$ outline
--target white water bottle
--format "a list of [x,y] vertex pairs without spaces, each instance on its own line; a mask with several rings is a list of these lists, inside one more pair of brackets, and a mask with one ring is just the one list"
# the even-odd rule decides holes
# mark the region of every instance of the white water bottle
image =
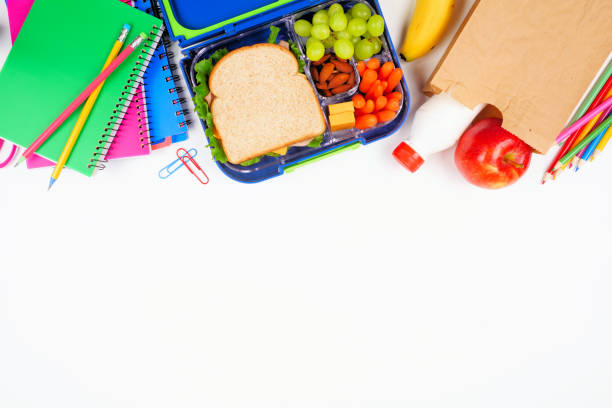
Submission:
[[416,172],[424,162],[428,155],[448,149],[454,145],[485,105],[480,105],[472,110],[458,102],[445,92],[432,97],[417,110],[409,135],[409,140],[401,142],[393,152],[394,157],[405,167],[412,172]]

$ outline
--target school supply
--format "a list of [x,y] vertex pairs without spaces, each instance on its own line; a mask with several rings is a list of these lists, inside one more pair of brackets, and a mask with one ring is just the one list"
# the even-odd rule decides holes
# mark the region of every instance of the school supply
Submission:
[[574,157],[577,154],[585,147],[590,143],[603,131],[605,132],[612,123],[612,116],[608,116],[602,123],[579,143],[566,154],[560,161],[562,165],[569,163]]
[[[69,157],[91,112],[102,89],[104,82],[101,82],[88,98],[83,107],[75,125],[61,154],[53,171],[50,179],[49,190],[59,177],[63,168]],[[125,24],[122,29],[118,39],[113,46],[103,66],[102,71],[108,68],[121,50],[131,28],[130,24]]]
[[[112,61],[110,65],[101,72],[99,76],[95,78],[67,108],[49,126],[26,150],[18,163],[26,159],[34,153],[64,122],[110,75],[147,39],[147,35],[142,33],[128,45],[119,56]],[[113,115],[109,117],[113,120]]]
[[591,159],[591,161],[595,160],[599,155],[604,150],[612,136],[612,127],[607,130],[602,139],[596,148],[596,149]]
[[[6,167],[12,160],[15,156],[17,152],[17,147],[16,145],[12,145],[10,153],[4,161],[0,162],[0,169]],[[4,144],[4,140],[0,139],[0,151]]]
[[[179,148],[176,153],[178,158],[181,162],[189,171],[201,184],[205,185],[209,183],[209,179],[207,175],[204,171],[199,164],[189,152],[183,148]],[[199,174],[195,170],[196,170],[202,175],[205,177],[205,180],[201,178]],[[192,169],[189,165],[190,161],[195,169]]]
[[[0,74],[0,94],[12,96],[0,99],[0,137],[22,146],[28,146],[39,132],[47,126],[88,82],[96,75],[106,56],[104,50],[110,47],[110,39],[116,37],[116,27],[128,22],[132,25],[135,33],[128,38],[130,42],[136,37],[136,33],[144,31],[150,35],[149,40],[110,76],[66,166],[88,175],[93,174],[100,158],[115,134],[126,108],[133,96],[133,90],[148,62],[151,46],[157,44],[160,34],[162,22],[115,0],[99,0],[90,4],[77,0],[37,0],[30,11],[17,40]],[[68,136],[77,119],[76,115],[69,118],[39,151],[45,158],[57,160]]]
[[[576,113],[575,113],[570,122],[573,123],[585,114],[599,105],[606,97],[612,89],[612,75],[609,74],[606,80],[606,74],[608,70],[612,69],[612,63],[610,63],[607,68],[590,90],[587,96],[582,102]],[[562,166],[558,161],[562,157],[577,143],[578,139],[581,135],[581,131],[576,131],[566,140],[547,170],[542,179],[542,184],[554,178]]]
[[[152,150],[157,150],[167,146],[187,139],[187,126],[189,122],[186,118],[182,105],[185,101],[180,95],[184,90],[176,85],[177,78],[175,65],[171,63],[172,53],[167,50],[172,46],[166,34],[164,33],[147,70],[143,79],[146,104],[149,114],[149,129],[151,146]],[[136,8],[161,19],[161,12],[155,1],[147,0],[134,0],[133,4]]]
[[[158,173],[159,178],[164,179],[168,178],[177,171],[184,166],[183,162],[182,162],[180,157],[171,163],[161,169]],[[196,148],[192,148],[187,151],[193,159],[197,156],[198,152]]]
[[29,12],[34,0],[6,0],[6,4],[8,13],[9,20],[10,32],[12,43],[14,43],[21,28]]
[[576,105],[608,57],[612,48],[612,36],[605,34],[612,31],[612,10],[609,0],[576,1],[540,0],[479,0],[474,6],[424,89],[427,94],[446,92],[470,109],[481,103],[493,104],[501,113],[504,128],[524,141],[537,151],[545,152],[554,144],[555,136],[573,114]]
[[590,121],[594,119],[594,117],[596,121],[597,116],[612,106],[612,97],[610,97],[604,101],[590,112],[585,115],[565,129],[557,136],[556,141],[558,143],[562,143],[570,136],[572,132],[576,131],[585,125]]

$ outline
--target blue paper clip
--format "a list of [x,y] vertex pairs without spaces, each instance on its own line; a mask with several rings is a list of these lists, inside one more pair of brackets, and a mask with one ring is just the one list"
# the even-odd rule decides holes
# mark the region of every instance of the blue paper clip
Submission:
[[197,156],[198,151],[194,148],[191,148],[180,157],[159,171],[159,177],[162,179],[166,179],[177,171],[184,166],[183,161],[182,163],[181,157],[189,155],[193,157]]

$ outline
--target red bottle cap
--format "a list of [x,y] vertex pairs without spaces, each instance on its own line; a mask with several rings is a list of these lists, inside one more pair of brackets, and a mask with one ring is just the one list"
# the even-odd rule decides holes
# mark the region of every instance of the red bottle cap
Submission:
[[424,162],[424,159],[414,150],[405,142],[401,142],[396,148],[393,152],[393,156],[406,168],[413,173],[417,171],[421,166]]

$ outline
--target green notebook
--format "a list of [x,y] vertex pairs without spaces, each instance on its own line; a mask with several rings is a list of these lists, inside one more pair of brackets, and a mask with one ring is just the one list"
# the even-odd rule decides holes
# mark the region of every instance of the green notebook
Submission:
[[[100,73],[106,59],[118,37],[124,24],[130,24],[132,28],[126,42],[125,47],[142,31],[150,38],[115,70],[107,80],[67,163],[68,167],[88,176],[93,174],[118,128],[127,107],[163,31],[162,21],[117,0],[36,0],[0,73],[0,137],[23,147],[28,147]],[[49,160],[57,161],[82,109],[78,108],[36,152]]]

